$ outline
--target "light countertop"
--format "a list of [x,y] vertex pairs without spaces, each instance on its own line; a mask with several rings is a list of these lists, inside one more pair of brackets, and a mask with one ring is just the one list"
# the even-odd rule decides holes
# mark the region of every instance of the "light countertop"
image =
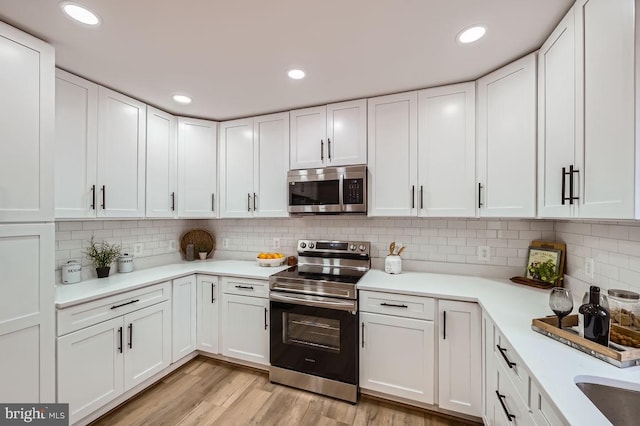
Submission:
[[640,391],[640,366],[624,368],[618,368],[571,348],[533,331],[531,327],[531,319],[552,315],[548,302],[549,290],[542,290],[498,280],[462,276],[408,272],[397,275],[390,275],[378,270],[370,270],[358,284],[358,289],[478,302],[518,353],[527,368],[541,386],[541,390],[555,405],[570,424],[582,426],[594,425],[609,425],[610,423],[575,384],[576,378],[582,376],[593,376],[604,379],[603,383],[620,381],[629,383]]

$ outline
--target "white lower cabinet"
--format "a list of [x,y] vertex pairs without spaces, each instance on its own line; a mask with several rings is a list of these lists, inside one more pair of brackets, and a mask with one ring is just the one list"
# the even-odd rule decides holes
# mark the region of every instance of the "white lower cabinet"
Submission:
[[197,349],[213,354],[219,354],[219,331],[219,300],[218,286],[219,279],[217,276],[197,275]]
[[173,280],[172,289],[172,362],[175,362],[188,355],[196,349],[196,274]]
[[438,345],[438,369],[439,373],[438,386],[438,404],[440,408],[480,417],[482,413],[481,400],[481,314],[479,305],[475,303],[445,300],[438,300],[440,327]]
[[429,404],[434,403],[434,322],[386,315],[360,312],[361,332],[360,367],[360,388],[381,392],[392,395]]
[[264,365],[269,365],[269,310],[268,281],[236,279],[223,277],[222,282],[221,340],[222,346],[222,354],[229,357]]
[[57,402],[69,403],[70,424],[76,422],[109,402],[118,396],[161,371],[170,364],[170,301],[166,301],[122,315],[70,333],[57,339],[57,367],[58,375]]

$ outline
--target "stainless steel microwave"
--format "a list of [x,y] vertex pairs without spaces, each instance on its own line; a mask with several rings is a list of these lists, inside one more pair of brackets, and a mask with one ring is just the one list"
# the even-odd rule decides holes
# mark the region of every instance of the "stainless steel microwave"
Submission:
[[314,169],[294,170],[288,171],[288,211],[293,214],[329,214],[352,213],[367,214],[367,165],[357,165],[355,166],[333,167]]

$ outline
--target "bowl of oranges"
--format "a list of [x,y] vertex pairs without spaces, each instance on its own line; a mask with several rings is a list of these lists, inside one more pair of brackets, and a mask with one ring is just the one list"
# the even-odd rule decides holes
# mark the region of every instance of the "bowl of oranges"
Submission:
[[262,253],[259,253],[256,259],[260,266],[280,266],[285,262],[286,258],[284,254],[280,253],[275,253],[266,252]]

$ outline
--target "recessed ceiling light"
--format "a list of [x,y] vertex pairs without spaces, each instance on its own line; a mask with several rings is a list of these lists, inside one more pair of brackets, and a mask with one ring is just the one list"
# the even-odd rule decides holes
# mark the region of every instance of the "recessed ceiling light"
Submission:
[[172,99],[176,102],[183,104],[188,104],[192,102],[192,99],[189,97],[185,95],[176,94],[172,96]]
[[63,10],[68,16],[81,23],[88,25],[94,26],[99,24],[100,20],[96,14],[85,7],[78,4],[73,3],[69,2],[62,2],[61,6]]
[[478,40],[484,36],[486,32],[486,27],[482,26],[472,26],[460,32],[457,37],[458,42],[465,44],[474,42]]
[[301,70],[297,69],[293,69],[289,71],[288,72],[288,76],[293,79],[301,79],[305,77],[305,72]]

